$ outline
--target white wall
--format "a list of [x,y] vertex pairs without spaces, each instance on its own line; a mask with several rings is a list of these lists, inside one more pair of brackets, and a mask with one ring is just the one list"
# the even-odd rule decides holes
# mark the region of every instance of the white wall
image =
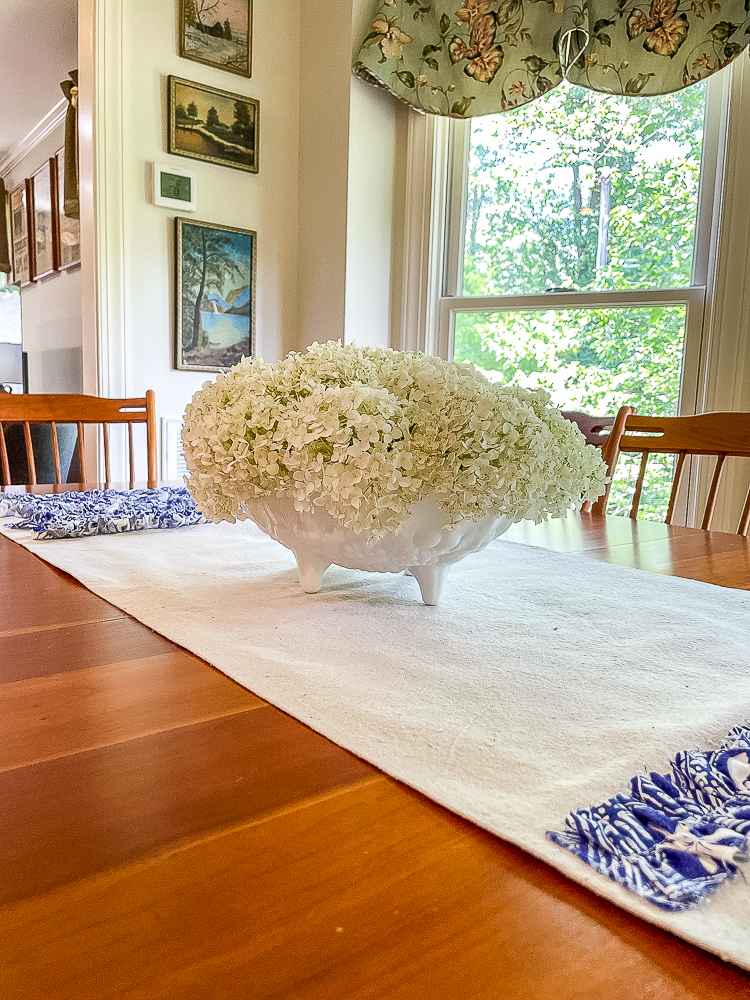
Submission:
[[[413,113],[389,93],[349,75],[350,106],[348,144],[345,322],[345,341],[362,346],[393,345],[401,340],[393,325],[401,320],[400,265],[403,250],[404,228],[403,195],[408,116]],[[353,0],[350,64],[355,61],[362,42],[368,33],[373,10],[372,0]]]
[[[181,213],[151,205],[151,165],[155,161],[179,165],[197,173],[198,210],[191,218],[257,231],[256,353],[272,361],[297,344],[297,182],[299,81],[297,76],[299,25],[298,5],[256,0],[253,13],[253,76],[249,79],[178,57],[177,5],[137,0],[98,2],[95,44],[100,45],[94,81],[96,108],[106,119],[106,129],[96,129],[95,157],[100,307],[98,316],[100,391],[107,395],[141,396],[149,387],[156,393],[157,416],[181,416],[189,399],[211,374],[176,371],[173,367],[174,315],[174,217]],[[168,78],[170,74],[260,100],[259,174],[254,174],[166,153]]]
[[[81,360],[82,346],[81,307],[81,278],[80,267],[58,272],[24,286],[21,293],[22,305],[23,348],[28,354],[30,392],[82,392]],[[4,177],[6,188],[11,190],[42,167],[64,144],[64,123],[61,123],[22,158],[18,160]]]
[[[97,58],[80,60],[82,159],[82,190],[91,192],[98,246],[88,267],[87,248],[83,249],[84,280],[93,275],[88,314],[84,309],[84,347],[87,359],[96,356],[97,391],[107,396],[140,395],[149,387],[156,392],[157,416],[181,416],[189,399],[210,375],[173,370],[174,306],[174,212],[150,204],[150,166],[154,160],[184,166],[197,173],[198,220],[253,229],[258,233],[256,352],[270,362],[315,340],[345,337],[363,343],[389,343],[391,322],[394,233],[401,226],[393,191],[399,176],[394,166],[401,118],[407,113],[390,97],[351,79],[352,35],[360,36],[369,16],[370,0],[320,0],[316,2],[253,0],[253,75],[250,80],[178,57],[177,4],[155,4],[142,0],[81,0],[80,44],[90,46]],[[171,74],[260,100],[260,169],[258,175],[166,154],[167,77]],[[92,121],[97,122],[90,151],[85,137]]]
[[390,345],[392,318],[397,313],[395,291],[398,287],[394,272],[403,233],[403,220],[397,188],[397,175],[399,152],[405,138],[405,118],[410,113],[389,94],[352,77],[350,83],[351,110],[349,137],[347,241],[346,248],[345,341],[360,346]]
[[298,258],[299,348],[316,341],[343,338],[345,316],[350,54],[350,33],[352,0],[320,0],[314,4],[302,1],[301,8],[301,37],[299,72],[299,235]]

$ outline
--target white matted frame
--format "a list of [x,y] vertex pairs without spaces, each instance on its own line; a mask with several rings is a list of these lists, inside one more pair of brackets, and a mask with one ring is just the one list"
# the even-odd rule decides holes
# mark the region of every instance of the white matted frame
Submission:
[[153,201],[154,205],[182,211],[195,212],[197,208],[197,180],[195,172],[179,167],[153,162]]

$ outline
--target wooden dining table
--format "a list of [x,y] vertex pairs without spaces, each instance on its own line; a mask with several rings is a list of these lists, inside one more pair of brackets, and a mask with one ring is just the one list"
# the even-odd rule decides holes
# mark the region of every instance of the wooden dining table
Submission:
[[[154,632],[5,537],[0,537],[0,817],[0,998],[7,1000],[102,1000],[106,998],[288,1000],[443,1000],[739,1000],[750,995],[750,975],[620,909],[518,849],[442,808],[258,698],[188,651]],[[750,589],[750,542],[747,538],[622,518],[572,514],[564,520],[513,526],[506,539],[666,575],[683,576],[727,587]]]

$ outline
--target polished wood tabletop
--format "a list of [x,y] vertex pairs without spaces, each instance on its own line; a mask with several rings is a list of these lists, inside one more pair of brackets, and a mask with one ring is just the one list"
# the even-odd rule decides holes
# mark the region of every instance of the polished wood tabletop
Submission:
[[[0,816],[0,996],[3,1000],[246,999],[511,1000],[736,1000],[750,996],[750,975],[611,905],[548,866],[441,808],[246,691],[198,658],[159,636],[6,538],[0,536]],[[544,525],[516,524],[506,538],[655,572],[750,590],[750,541],[736,536],[591,515],[575,515]]]

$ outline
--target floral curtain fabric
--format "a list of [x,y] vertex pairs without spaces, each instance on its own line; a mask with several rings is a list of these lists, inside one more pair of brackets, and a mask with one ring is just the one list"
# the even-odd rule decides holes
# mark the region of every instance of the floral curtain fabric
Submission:
[[571,83],[605,93],[646,96],[677,91],[713,74],[736,58],[750,43],[750,0],[375,0],[369,29],[354,67],[359,76],[386,88],[418,110],[443,116],[466,117],[503,112],[537,99],[567,78]]

